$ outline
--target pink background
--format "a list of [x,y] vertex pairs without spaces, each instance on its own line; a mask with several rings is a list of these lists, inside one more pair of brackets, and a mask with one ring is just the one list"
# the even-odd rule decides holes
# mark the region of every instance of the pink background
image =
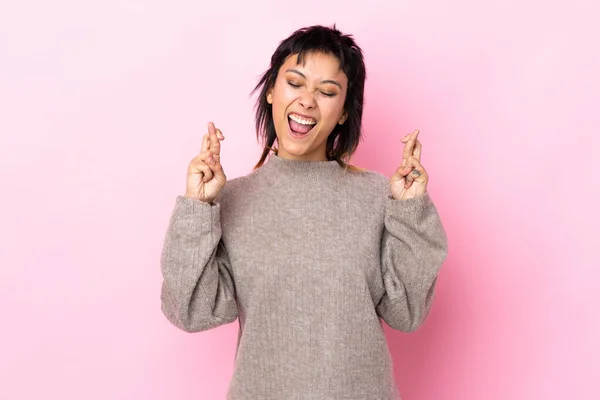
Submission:
[[207,120],[214,120],[226,136],[221,157],[229,179],[248,173],[260,155],[253,128],[253,99],[248,95],[279,41],[303,25],[336,23],[342,31],[353,33],[365,52],[368,70],[364,140],[353,163],[390,175],[401,159],[400,137],[419,127],[424,150],[422,162],[430,175],[429,188],[449,235],[450,251],[440,277],[436,301],[426,325],[411,335],[385,328],[404,400],[600,399],[600,323],[599,196],[600,58],[598,48],[597,1],[514,0],[269,2],[127,1],[5,1],[0,7],[0,307],[0,399],[224,399],[232,371],[238,322],[198,334],[187,334],[171,326],[161,314],[159,257],[166,226],[177,194],[184,192],[186,165],[199,149]]

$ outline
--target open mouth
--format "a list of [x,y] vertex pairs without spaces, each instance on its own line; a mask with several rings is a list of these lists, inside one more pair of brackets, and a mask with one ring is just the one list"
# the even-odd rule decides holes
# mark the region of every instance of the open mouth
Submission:
[[291,112],[288,116],[288,124],[292,135],[298,137],[303,137],[307,135],[317,123],[315,119],[299,115]]

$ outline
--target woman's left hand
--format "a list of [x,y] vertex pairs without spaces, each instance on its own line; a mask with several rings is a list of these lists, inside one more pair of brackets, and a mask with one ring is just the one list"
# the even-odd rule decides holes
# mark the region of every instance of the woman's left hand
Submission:
[[422,145],[417,139],[420,130],[415,130],[412,134],[408,134],[401,139],[405,144],[401,166],[396,170],[390,179],[390,184],[392,197],[397,200],[405,200],[413,198],[423,194],[426,192],[429,176],[421,164],[420,161],[422,150]]

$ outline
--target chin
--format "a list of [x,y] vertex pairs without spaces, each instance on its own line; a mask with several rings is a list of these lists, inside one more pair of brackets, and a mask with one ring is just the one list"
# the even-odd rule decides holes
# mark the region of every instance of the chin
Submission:
[[301,145],[296,144],[287,142],[287,144],[285,140],[283,141],[278,141],[278,153],[281,154],[283,150],[283,152],[296,157],[301,157],[306,154],[308,149]]

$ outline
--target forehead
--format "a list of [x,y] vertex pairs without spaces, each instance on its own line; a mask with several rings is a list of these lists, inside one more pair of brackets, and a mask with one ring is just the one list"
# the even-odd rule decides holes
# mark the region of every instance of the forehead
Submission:
[[308,79],[316,79],[320,80],[329,79],[335,79],[339,81],[346,81],[346,76],[344,72],[340,67],[340,62],[335,56],[321,52],[305,52],[301,63],[298,63],[298,54],[292,54],[287,58],[281,68],[281,71],[284,72],[289,69],[294,69],[299,71],[305,75]]

